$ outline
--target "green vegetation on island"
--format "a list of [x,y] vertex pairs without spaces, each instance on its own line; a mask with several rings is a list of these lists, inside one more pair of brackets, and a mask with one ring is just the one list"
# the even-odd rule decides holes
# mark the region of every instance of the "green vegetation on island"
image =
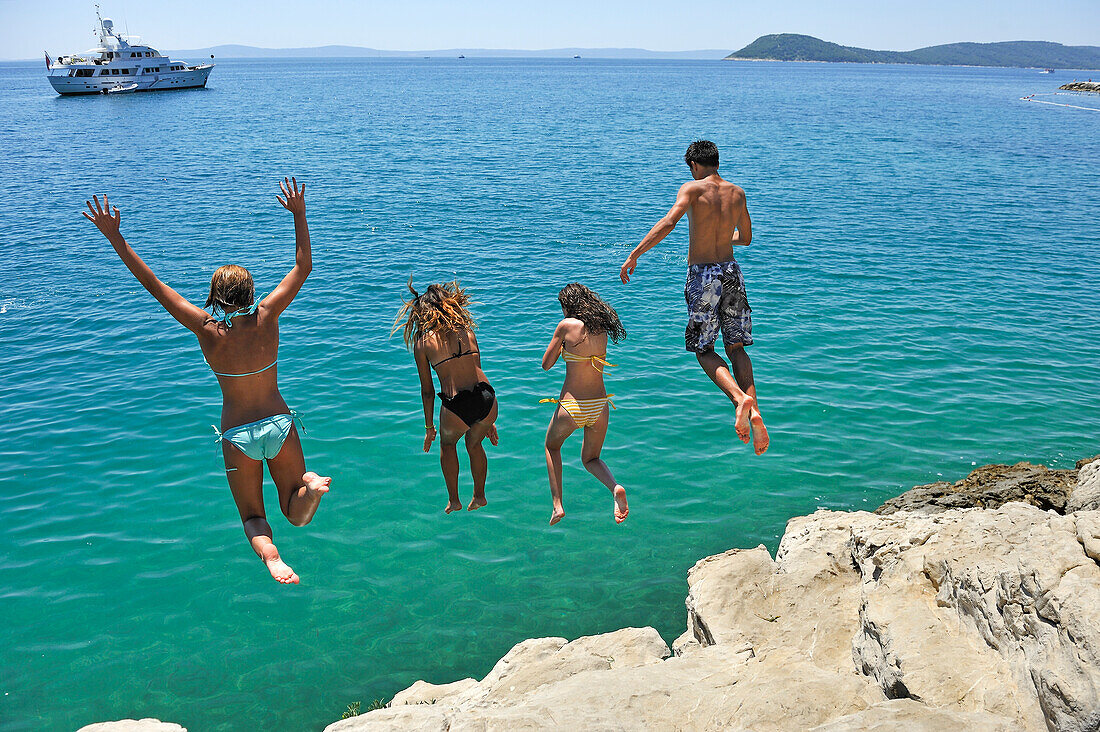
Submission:
[[1016,41],[992,43],[957,43],[926,47],[910,51],[880,51],[840,45],[809,36],[796,34],[773,34],[759,37],[753,43],[725,57],[729,59],[761,59],[765,60],[946,65],[1094,69],[1100,69],[1100,46],[1070,46],[1044,41]]

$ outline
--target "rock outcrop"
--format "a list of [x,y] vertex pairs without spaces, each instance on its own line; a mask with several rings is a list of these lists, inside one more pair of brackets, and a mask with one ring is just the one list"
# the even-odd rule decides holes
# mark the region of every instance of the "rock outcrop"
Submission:
[[1087,81],[1087,82],[1074,81],[1063,85],[1058,88],[1061,90],[1090,92],[1095,92],[1100,93],[1100,82]]
[[[1073,471],[1049,471],[1025,464],[977,471],[964,491],[943,483],[926,504],[882,514],[824,511],[790,520],[774,560],[764,547],[731,551],[701,560],[688,572],[687,631],[668,648],[653,628],[630,628],[568,642],[562,638],[530,639],[517,645],[480,681],[469,679],[440,687],[418,681],[383,709],[331,724],[326,732],[384,729],[580,729],[819,730],[833,732],[869,730],[1041,730],[1080,732],[1100,730],[1100,510],[1080,510],[1066,514],[1011,499],[1008,486],[1050,507],[1094,506],[1100,499],[1100,463]],[[941,499],[968,491],[986,508],[945,508]],[[984,485],[997,496],[978,495],[974,485]]]
[[185,728],[177,724],[165,722],[151,718],[147,718],[139,720],[129,719],[91,724],[81,728],[76,732],[188,732]]
[[1077,484],[1077,470],[1050,470],[1045,466],[1023,462],[1013,465],[987,465],[974,470],[965,478],[953,484],[943,481],[915,487],[887,501],[874,512],[887,515],[898,511],[912,511],[931,512],[970,507],[997,508],[1009,502],[1025,502],[1045,510],[1065,511],[1068,497]]

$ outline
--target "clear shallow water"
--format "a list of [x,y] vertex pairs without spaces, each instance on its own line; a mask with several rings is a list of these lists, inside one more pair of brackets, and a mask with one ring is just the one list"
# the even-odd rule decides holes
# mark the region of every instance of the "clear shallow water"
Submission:
[[[516,642],[530,636],[578,635],[652,624],[670,641],[684,629],[685,572],[697,558],[735,546],[776,545],[788,518],[821,507],[868,509],[913,484],[963,477],[974,464],[1030,459],[1061,467],[1100,451],[1097,228],[1100,114],[1017,101],[1065,82],[1032,71],[843,65],[693,62],[491,61],[221,61],[206,91],[60,99],[33,64],[0,65],[0,234],[0,399],[7,423],[0,449],[0,610],[0,729],[63,729],[120,717],[157,716],[196,729],[319,729],[353,701],[387,698],[419,677],[438,682],[482,674]],[[191,337],[146,295],[79,210],[90,193],[106,191],[122,210],[124,233],[160,276],[193,300],[203,300],[212,269],[229,261],[249,266],[262,290],[274,286],[293,260],[292,221],[272,198],[284,173],[306,180],[315,272],[282,322],[282,393],[307,419],[307,465],[336,479],[314,522],[303,530],[272,520],[282,553],[304,579],[297,588],[276,586],[247,547],[212,442],[219,392]],[[758,459],[732,435],[731,411],[682,347],[686,226],[644,259],[629,287],[616,281],[622,257],[667,209],[685,175],[682,151],[697,136],[719,142],[725,175],[746,187],[754,222],[754,245],[739,254],[755,313],[753,361],[773,448]],[[410,272],[421,285],[458,274],[476,296],[484,364],[500,395],[501,445],[490,452],[489,506],[476,514],[448,516],[436,452],[424,456],[416,370],[389,326]],[[631,519],[615,527],[609,494],[579,466],[579,441],[567,443],[566,521],[553,528],[540,443],[562,373],[543,374],[538,361],[558,315],[556,291],[579,278],[616,304],[631,337],[613,350],[609,388],[618,395],[605,457],[631,493]],[[280,516],[269,484],[269,515]]]

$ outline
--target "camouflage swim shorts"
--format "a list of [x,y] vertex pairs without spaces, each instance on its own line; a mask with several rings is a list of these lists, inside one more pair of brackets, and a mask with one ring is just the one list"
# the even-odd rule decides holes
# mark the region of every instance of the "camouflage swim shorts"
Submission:
[[700,354],[712,349],[720,331],[727,346],[736,344],[749,345],[753,343],[751,332],[751,309],[748,303],[743,276],[739,266],[735,261],[689,265],[685,293],[689,316],[685,337],[686,350]]

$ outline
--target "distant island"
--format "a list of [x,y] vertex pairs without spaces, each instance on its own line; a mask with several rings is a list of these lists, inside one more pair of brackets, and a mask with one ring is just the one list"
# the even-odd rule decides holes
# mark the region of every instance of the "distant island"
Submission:
[[460,48],[402,51],[343,45],[296,48],[266,48],[234,44],[195,49],[171,50],[169,54],[183,58],[213,55],[218,58],[456,58],[463,56],[470,58],[480,57],[509,58],[551,58],[628,59],[701,60],[720,59],[726,54],[725,50],[713,49],[678,51],[655,51],[638,48],[562,48],[531,50],[511,49]]
[[1100,46],[1070,46],[1044,41],[1015,41],[992,43],[957,43],[925,47],[910,51],[880,51],[840,45],[810,36],[797,34],[773,34],[759,37],[749,45],[728,55],[727,59],[907,64],[1041,68],[1100,69]]

